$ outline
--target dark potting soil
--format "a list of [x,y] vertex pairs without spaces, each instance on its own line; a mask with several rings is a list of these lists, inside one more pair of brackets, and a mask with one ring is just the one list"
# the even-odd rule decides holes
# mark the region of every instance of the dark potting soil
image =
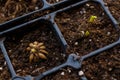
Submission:
[[1,0],[0,3],[0,23],[2,23],[9,20],[13,19],[17,17],[25,14],[32,11],[42,8],[42,4],[43,5],[41,0],[28,0],[30,1],[26,0]]
[[[51,29],[49,25],[45,24],[36,24],[36,25],[32,27],[36,28],[35,27],[37,28],[32,30],[35,30],[30,32],[26,31],[28,33],[23,34],[21,34],[25,32],[21,32],[20,34],[16,34],[15,36],[11,36],[6,39],[5,44],[6,47],[9,55],[12,62],[13,66],[14,67],[17,74],[18,75],[22,76],[29,75],[35,76],[43,72],[56,66],[61,64],[65,61],[65,57],[61,48],[61,46],[53,31]],[[30,51],[29,53],[26,49],[29,45],[31,43],[35,41],[42,42],[46,47],[46,49],[48,52],[47,60],[44,60],[40,59],[36,62],[29,63],[29,59]],[[4,77],[1,78],[4,79]]]
[[[117,32],[115,28],[111,23],[111,22],[102,10],[97,4],[93,4],[87,3],[87,4],[77,9],[70,10],[62,13],[58,14],[55,19],[57,24],[66,40],[68,43],[68,53],[72,53],[73,52],[77,53],[81,56],[82,55],[88,54],[90,52],[103,47],[118,40],[118,37]],[[97,17],[96,21],[90,22],[89,21],[89,20],[91,16],[95,16]]]
[[47,0],[48,3],[53,4],[61,1],[63,0]]
[[88,80],[102,80],[100,79],[107,80],[119,80],[120,78],[120,46],[117,46],[113,48],[104,52],[101,54],[88,59],[87,60],[83,62],[83,66],[82,69],[85,73],[86,77],[87,75]]
[[119,23],[120,23],[120,15],[119,17],[120,11],[120,0],[113,0],[115,1],[111,0],[104,0],[106,4],[109,8],[109,9],[114,17],[116,18]]
[[[111,22],[99,6],[96,4],[95,4],[88,3],[83,6],[77,9],[69,10],[65,12],[61,13],[58,14],[55,19],[57,24],[66,40],[68,44],[68,48],[67,53],[69,54],[74,52],[75,53],[78,55],[82,56],[86,54],[88,54],[93,51],[103,47],[114,42],[118,40],[118,35],[115,29],[111,23]],[[108,58],[108,63],[110,59],[111,61],[111,56],[109,56],[107,55],[110,55],[110,51],[106,52],[104,52],[101,57],[103,56],[103,59],[96,57],[100,57],[98,56],[93,58],[88,59],[88,61],[84,62],[84,66],[86,67],[82,69],[84,70],[86,77],[87,75],[88,80],[100,80],[98,79],[107,80],[111,80],[114,78],[119,80],[120,78],[118,75],[120,74],[120,71],[115,71],[120,69],[120,65],[118,61],[114,62],[116,60],[113,60],[110,64],[119,65],[117,69],[113,70],[113,74],[111,77],[111,72],[109,72],[109,69],[110,68],[105,65],[110,65],[108,64],[110,63],[106,64]],[[91,15],[92,16],[97,16],[97,20],[95,22],[91,23],[89,21]],[[113,54],[118,54],[117,57],[118,58],[120,54],[116,53],[113,50]],[[86,34],[87,30],[89,33],[89,35],[87,37]],[[106,71],[105,71],[102,69],[106,67]],[[110,69],[113,69],[113,65],[112,67]],[[106,61],[106,62],[104,61],[105,59]],[[106,54],[107,56],[105,56]],[[119,50],[118,51],[119,53]],[[99,62],[101,63],[98,63]]]
[[5,80],[10,79],[10,74],[8,68],[6,64],[6,62],[3,55],[2,54],[1,49],[0,52],[0,80]]

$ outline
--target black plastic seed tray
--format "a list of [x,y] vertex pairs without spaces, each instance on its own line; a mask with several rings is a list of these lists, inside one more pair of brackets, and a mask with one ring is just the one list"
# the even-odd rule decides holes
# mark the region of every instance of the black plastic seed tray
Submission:
[[[71,0],[64,0],[60,2],[53,4],[49,4],[46,0],[42,0],[42,4],[43,4],[42,8],[41,8],[38,10],[36,10],[27,14],[24,15],[11,20],[3,23],[1,24],[0,25],[0,31],[4,31],[10,28],[14,28],[13,27],[21,24],[27,22],[31,20],[42,16],[55,11],[70,5],[71,4],[75,3],[80,0],[73,1]],[[0,35],[3,35],[5,33],[1,33]]]
[[[84,60],[93,56],[100,54],[100,53],[105,51],[116,46],[120,44],[120,38],[115,42],[104,47],[94,51],[86,55],[82,56],[78,56],[73,53],[69,55],[67,61],[59,66],[55,67],[54,68],[43,73],[35,77],[33,77],[29,75],[25,77],[19,76],[17,76],[15,71],[12,65],[8,55],[6,49],[4,45],[5,38],[6,36],[6,38],[14,33],[18,33],[27,29],[31,27],[28,26],[31,25],[35,23],[35,22],[44,21],[49,21],[53,31],[55,31],[55,33],[57,37],[61,43],[63,48],[63,51],[66,52],[67,44],[67,43],[57,25],[54,20],[57,13],[60,13],[71,9],[84,4],[88,2],[92,2],[100,5],[103,9],[106,14],[112,22],[117,31],[119,32],[118,23],[115,19],[111,14],[107,7],[105,5],[103,1],[104,0],[74,0],[76,1],[71,0],[67,0],[63,1],[53,4],[46,3],[48,2],[44,0],[43,1],[43,8],[39,10],[32,12],[22,16],[9,21],[2,24],[0,24],[0,37],[1,37],[0,41],[0,45],[1,49],[6,61],[11,74],[11,79],[14,80],[40,80],[46,76],[47,76],[55,72],[56,72],[62,68],[67,67],[71,67],[75,69],[81,69],[82,63]],[[82,80],[86,80],[88,79],[84,76],[82,76],[81,78]],[[35,14],[42,14],[36,16]],[[33,17],[31,19],[31,16],[35,16]]]

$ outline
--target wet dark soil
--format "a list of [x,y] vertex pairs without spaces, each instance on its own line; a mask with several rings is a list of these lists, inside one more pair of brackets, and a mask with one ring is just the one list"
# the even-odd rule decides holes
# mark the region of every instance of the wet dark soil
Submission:
[[10,79],[10,74],[6,64],[6,62],[2,54],[1,49],[0,51],[0,74],[1,72],[0,76],[0,80],[5,80]]
[[[88,3],[81,7],[80,8],[71,10],[58,14],[55,19],[57,24],[66,40],[68,43],[68,53],[70,53],[74,52],[79,54],[80,55],[86,54],[92,51],[100,48],[113,42],[118,40],[118,38],[117,33],[115,28],[111,23],[111,22],[99,6],[96,5],[98,4],[92,4]],[[92,22],[89,22],[89,20],[91,16],[95,16],[97,17],[96,21]],[[90,34],[86,35],[87,31]],[[99,10],[101,11],[98,11]]]
[[[91,52],[95,50],[103,47],[118,40],[118,36],[116,31],[111,22],[102,10],[101,8],[94,4],[88,3],[80,8],[61,13],[57,15],[55,19],[57,24],[66,40],[68,44],[68,48],[67,52],[68,54],[73,52],[81,56],[86,55],[84,54],[88,54]],[[85,61],[84,64],[85,68],[82,69],[84,70],[86,77],[87,75],[88,80],[101,80],[99,79],[108,80],[113,80],[112,78],[118,79],[119,80],[120,77],[118,75],[120,74],[119,70],[117,73],[116,70],[120,69],[120,65],[119,62],[116,61],[115,63],[113,60],[113,64],[111,61],[111,64],[117,65],[117,64],[119,65],[117,69],[116,69],[111,72],[115,75],[110,77],[111,73],[110,71],[109,73],[109,67],[105,66],[108,64],[103,60],[108,59],[109,62],[109,56],[101,56],[104,59],[98,58],[99,57],[98,55],[96,59],[96,56],[94,61],[93,57],[92,59],[88,59],[88,61]],[[89,20],[91,15],[97,16],[97,20],[93,23],[90,23]],[[103,55],[108,55],[111,53],[109,53],[110,51],[106,52],[104,52]],[[89,31],[89,36],[85,36],[86,31]],[[104,72],[103,68],[104,68],[108,69],[105,71]],[[118,58],[120,54],[117,55],[117,59]],[[101,63],[99,64],[95,64],[99,62]],[[77,80],[79,79],[75,79],[73,80]],[[101,64],[101,68],[100,66]],[[89,66],[86,66],[87,65]],[[113,69],[113,66],[112,67]]]
[[48,3],[53,4],[61,1],[63,0],[47,0]]
[[118,21],[120,24],[120,18],[119,13],[120,15],[120,0],[114,0],[116,1],[110,0],[103,0],[105,1],[107,6],[108,6],[110,10],[113,15]]
[[119,74],[120,76],[120,46],[117,46],[113,48],[109,50],[108,50],[97,56],[95,56],[91,58],[90,58],[84,62],[83,61],[83,65],[82,69],[85,73],[86,77],[87,75],[88,80],[102,80],[100,79],[107,80],[119,80],[120,78]]
[[1,0],[0,3],[0,23],[2,23],[9,20],[13,19],[17,17],[25,14],[29,12],[31,12],[38,9],[42,8],[42,4],[43,5],[41,0],[28,0],[30,1],[26,0]]
[[[29,75],[35,76],[43,72],[52,68],[65,62],[68,54],[75,53],[80,56],[86,55],[95,50],[101,48],[118,40],[118,35],[115,28],[114,27],[109,19],[105,14],[101,8],[96,4],[91,3],[87,3],[87,4],[75,8],[75,9],[60,13],[56,15],[55,20],[63,35],[68,44],[67,50],[66,51],[66,55],[63,54],[63,51],[57,37],[51,28],[50,24],[48,23],[39,23],[39,22],[33,25],[30,26],[34,26],[33,27],[27,30],[17,34],[8,37],[5,41],[5,46],[7,50],[9,56],[17,74],[18,75],[22,76]],[[119,45],[98,55],[83,61],[82,69],[81,69],[84,73],[88,80],[119,80],[120,78],[120,47]],[[28,47],[29,43],[34,42],[34,41],[43,42],[45,45],[48,52],[47,60],[38,60],[38,62],[29,63],[29,57],[30,53],[25,49]],[[49,76],[44,78],[43,80],[80,80],[80,76],[78,74],[79,70],[75,70],[71,68],[67,67],[69,68],[62,69],[58,72]],[[120,22],[120,15],[119,17],[120,10],[119,3],[120,5],[120,0],[114,0],[116,1],[110,0],[104,0],[109,8],[114,17]],[[1,52],[0,53],[0,68],[4,68],[0,71],[0,80],[10,80],[10,74],[8,68],[6,67],[6,63]],[[97,16],[97,19],[92,23],[89,22],[90,16]],[[6,12],[1,13],[7,16],[1,18],[0,22],[2,22],[7,21],[3,19],[9,18],[8,14],[6,14]],[[47,2],[53,3],[57,1],[55,1],[51,0]],[[18,15],[19,16],[26,12],[25,11],[21,14],[16,14],[16,16]],[[87,35],[86,32],[90,32]],[[1,6],[4,7],[3,3]],[[28,8],[23,8],[26,9]]]
[[[8,37],[6,41],[5,40],[5,45],[7,49],[8,53],[10,56],[10,58],[15,69],[18,75],[23,76],[27,75],[31,75],[34,76],[39,74],[49,69],[62,63],[63,62],[64,62],[65,57],[63,57],[63,53],[61,52],[63,52],[61,48],[61,46],[56,36],[53,31],[52,31],[50,26],[46,24],[35,24],[37,25],[33,26],[34,28],[36,27],[38,28],[34,29],[35,30],[29,33],[28,32],[24,34],[16,34],[16,36],[14,36]],[[29,63],[29,60],[30,52],[25,49],[29,46],[29,44],[35,41],[36,41],[44,43],[45,48],[46,46],[46,50],[48,53],[48,57],[47,55],[48,59],[46,60],[38,59],[38,61],[36,62]],[[40,25],[42,26],[39,26]]]

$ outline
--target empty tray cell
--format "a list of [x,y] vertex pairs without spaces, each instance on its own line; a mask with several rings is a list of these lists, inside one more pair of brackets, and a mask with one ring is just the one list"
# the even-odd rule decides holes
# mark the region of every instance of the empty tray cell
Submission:
[[99,79],[106,80],[119,80],[120,78],[119,74],[120,76],[120,46],[117,46],[113,48],[104,52],[105,53],[101,53],[101,54],[88,59],[84,62],[83,63],[83,67],[82,71],[83,70],[85,74],[88,79],[89,80],[101,80]]
[[41,0],[29,0],[31,1],[25,0],[1,0],[0,3],[0,23],[2,23],[6,21],[10,20],[14,18],[25,14],[32,11],[42,8],[43,4]]
[[9,71],[5,60],[3,54],[1,50],[0,51],[0,80],[10,80],[10,76],[11,78],[10,73]]
[[63,63],[65,59],[65,57],[61,48],[61,45],[52,28],[52,26],[50,22],[44,21],[39,21],[35,23],[34,23],[31,25],[26,25],[30,27],[25,30],[23,30],[18,33],[17,33],[14,35],[8,36],[5,42],[5,45],[9,55],[14,68],[17,74],[18,75],[22,76],[29,75],[36,76],[41,73],[45,71]]
[[105,46],[118,40],[118,35],[116,31],[114,25],[113,27],[112,23],[106,15],[98,4],[91,3],[87,3],[84,5],[75,7],[75,8],[67,10],[66,12],[58,13],[55,19],[56,22],[62,33],[68,44],[68,48],[67,53],[73,53],[73,52],[77,53],[81,56],[82,55],[88,54],[88,53],[100,48],[101,48]]
[[64,1],[62,0],[47,0],[48,3],[52,4],[57,3],[61,1]]

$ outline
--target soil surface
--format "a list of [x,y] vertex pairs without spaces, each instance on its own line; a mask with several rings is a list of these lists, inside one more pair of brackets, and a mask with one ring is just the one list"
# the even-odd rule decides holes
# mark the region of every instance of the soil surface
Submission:
[[107,3],[106,4],[109,8],[109,9],[114,17],[116,18],[119,23],[120,23],[120,15],[119,17],[120,11],[120,0],[114,0],[116,1],[108,0],[103,0]]
[[25,14],[32,11],[42,8],[42,1],[40,0],[28,0],[30,1],[26,0],[0,0],[0,23],[2,23],[9,20],[13,19],[17,17]]
[[[116,30],[111,23],[111,22],[99,6],[96,5],[98,4],[91,4],[89,3],[77,9],[70,10],[59,14],[58,13],[55,19],[57,24],[66,40],[68,42],[68,46],[69,48],[68,53],[73,53],[71,52],[79,53],[79,55],[87,54],[88,53],[94,50],[98,49],[115,41],[118,39]],[[96,16],[97,18],[93,23],[89,22],[89,20],[91,16]],[[89,33],[88,35],[86,34]],[[101,11],[98,11],[99,10]]]
[[[29,29],[17,34],[8,37],[5,41],[5,46],[7,50],[9,56],[17,74],[18,75],[22,76],[29,75],[35,76],[56,66],[61,64],[65,62],[68,56],[68,54],[75,53],[80,56],[86,55],[95,50],[101,48],[118,40],[118,33],[115,28],[111,23],[109,19],[100,7],[96,4],[90,3],[86,3],[88,4],[83,5],[67,11],[65,12],[60,13],[56,15],[55,20],[63,35],[68,44],[68,46],[66,52],[66,56],[63,52],[59,41],[55,33],[51,28],[50,24],[47,22],[48,23],[39,22],[32,25],[30,26],[33,27]],[[82,64],[82,69],[81,69],[84,73],[88,80],[120,80],[120,47],[119,45],[98,55],[91,58],[86,59]],[[36,5],[32,3],[28,3],[27,0],[23,1],[8,0],[3,1],[1,0],[0,5],[1,3],[0,10],[0,23],[1,23],[27,13],[34,10],[35,9]],[[36,62],[29,63],[29,57],[30,53],[26,49],[29,45],[29,44],[33,42],[36,41],[44,43],[45,47],[46,47],[46,51],[48,51],[47,60],[38,59],[38,61]],[[79,71],[81,70],[75,70],[71,68],[67,67],[67,68],[62,69],[58,72],[49,76],[46,77],[42,80],[80,80]],[[119,17],[120,11],[120,0],[104,0],[106,3],[110,10],[113,15],[118,21],[120,24],[120,15]],[[0,80],[10,80],[11,77],[2,53],[0,51]],[[24,9],[20,14],[19,10],[16,14],[10,12],[9,8],[12,9],[12,7],[6,8],[5,9],[5,5],[7,1],[11,1],[17,6],[18,4],[22,6],[23,4],[27,5],[32,4],[30,5],[35,7],[34,8],[26,7]],[[89,20],[91,16],[96,16],[97,18],[91,23],[90,24]],[[50,0],[47,2],[54,3],[58,0]],[[5,11],[1,11],[4,7]],[[16,7],[15,11],[16,12],[17,7]],[[15,17],[11,16],[15,15]]]
[[[17,34],[17,36],[14,36],[8,37],[6,41],[5,40],[5,45],[8,51],[8,55],[9,54],[13,65],[18,75],[25,76],[26,74],[28,75],[32,75],[34,76],[40,74],[42,72],[46,71],[46,70],[55,66],[59,65],[59,64],[64,62],[64,57],[65,57],[62,53],[61,45],[60,44],[57,39],[55,34],[54,33],[51,29],[48,23],[48,26],[47,23],[45,24],[37,24],[34,26],[32,27],[36,28],[35,27],[38,29],[32,29],[35,30],[29,33],[28,34],[28,30],[27,33],[20,35],[22,34]],[[44,43],[45,48],[46,46],[46,51],[48,52],[48,56],[47,54],[48,59],[46,60],[38,59],[38,61],[36,62],[29,63],[29,59],[30,53],[26,48],[30,45],[29,44],[34,42],[35,41],[36,41]],[[37,25],[41,25],[41,27],[42,28],[37,28],[40,27],[40,26]]]
[[[115,29],[111,23],[111,22],[99,6],[94,4],[89,3],[77,9],[71,10],[58,14],[55,19],[57,24],[66,40],[68,44],[68,48],[67,52],[68,54],[73,52],[81,56],[86,55],[84,54],[88,54],[91,52],[95,50],[103,47],[118,40],[118,38],[117,33]],[[86,76],[88,79],[89,80],[101,80],[99,79],[106,80],[113,80],[114,78],[118,80],[120,79],[120,77],[118,76],[120,73],[120,71],[116,71],[120,69],[120,64],[118,61],[111,63],[113,62],[109,62],[109,58],[108,58],[110,53],[108,52],[105,53],[101,55],[108,55],[106,56],[100,56],[93,57],[96,59],[89,59],[89,60],[84,62],[83,71],[84,71]],[[97,20],[92,23],[89,22],[89,19],[91,15],[97,16]],[[111,72],[109,70],[109,64],[119,65],[118,68],[114,68],[110,66]],[[89,32],[89,35],[87,36],[86,37],[86,32]],[[98,57],[102,57],[104,59],[102,59]],[[103,60],[107,59],[106,62]],[[113,75],[111,75],[111,73],[112,71]],[[118,55],[115,56],[119,57]],[[73,80],[78,80],[76,79],[75,79]],[[113,52],[114,54],[114,51]],[[103,66],[100,66],[101,65]]]
[[63,0],[47,0],[48,3],[53,4],[61,1]]

